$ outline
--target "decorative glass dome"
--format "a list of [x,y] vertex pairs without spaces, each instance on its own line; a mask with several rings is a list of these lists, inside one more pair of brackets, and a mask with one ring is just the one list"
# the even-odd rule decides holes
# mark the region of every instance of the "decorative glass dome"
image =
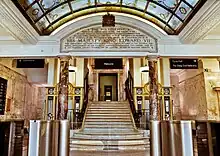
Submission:
[[161,28],[169,34],[177,35],[184,27],[195,14],[202,6],[207,0],[13,0],[14,3],[19,9],[26,18],[37,31],[41,35],[48,35],[57,28],[63,24],[67,22],[80,16],[86,15],[99,12],[118,12],[130,14],[138,16],[147,20],[155,24]]

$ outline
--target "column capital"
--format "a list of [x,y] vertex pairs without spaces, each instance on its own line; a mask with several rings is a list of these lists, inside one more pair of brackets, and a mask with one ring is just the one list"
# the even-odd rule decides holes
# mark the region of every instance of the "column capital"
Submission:
[[62,56],[58,56],[58,59],[61,61],[70,61],[68,60],[72,59],[72,57],[68,55],[60,55]]
[[158,61],[160,57],[156,55],[151,55],[153,56],[148,56],[146,57],[148,61]]

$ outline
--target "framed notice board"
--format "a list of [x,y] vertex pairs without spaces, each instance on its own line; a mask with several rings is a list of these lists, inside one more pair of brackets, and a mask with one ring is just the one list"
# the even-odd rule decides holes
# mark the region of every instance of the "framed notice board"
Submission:
[[6,100],[7,86],[7,80],[0,77],[0,115],[4,115],[5,107]]

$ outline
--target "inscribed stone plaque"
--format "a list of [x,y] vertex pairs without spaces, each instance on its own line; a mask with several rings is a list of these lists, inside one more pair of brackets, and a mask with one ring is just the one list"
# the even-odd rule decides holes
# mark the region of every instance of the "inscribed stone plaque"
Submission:
[[99,25],[79,30],[63,39],[61,42],[61,52],[79,52],[88,51],[86,52],[93,51],[120,51],[137,52],[135,51],[155,53],[157,52],[157,43],[156,39],[145,33],[139,30],[135,29],[134,28],[122,25],[117,25],[114,27],[103,27]]

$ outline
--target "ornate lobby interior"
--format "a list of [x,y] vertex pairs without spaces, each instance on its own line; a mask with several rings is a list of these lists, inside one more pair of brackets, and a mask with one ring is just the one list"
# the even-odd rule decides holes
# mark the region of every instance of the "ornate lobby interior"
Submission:
[[0,156],[132,156],[220,156],[220,150],[220,0],[215,0],[0,0]]

